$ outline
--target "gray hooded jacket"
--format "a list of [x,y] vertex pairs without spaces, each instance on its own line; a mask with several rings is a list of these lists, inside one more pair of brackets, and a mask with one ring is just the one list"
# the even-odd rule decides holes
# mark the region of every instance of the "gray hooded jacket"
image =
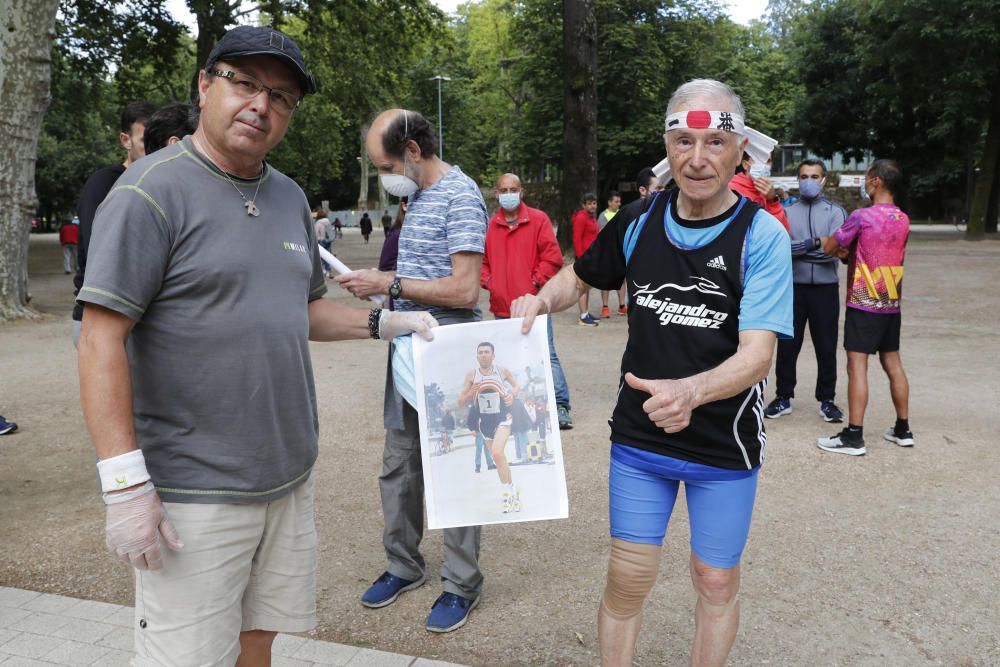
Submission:
[[794,284],[807,284],[811,285],[834,284],[838,282],[838,259],[826,254],[819,245],[818,238],[832,235],[844,222],[847,216],[844,209],[821,196],[813,200],[800,200],[786,208],[792,244],[793,280]]

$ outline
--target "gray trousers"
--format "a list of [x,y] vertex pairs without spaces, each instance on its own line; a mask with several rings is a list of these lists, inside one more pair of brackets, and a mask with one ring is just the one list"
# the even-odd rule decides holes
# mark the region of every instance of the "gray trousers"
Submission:
[[[379,481],[385,526],[383,540],[391,574],[407,580],[417,580],[424,576],[426,569],[424,559],[419,551],[424,525],[424,487],[417,412],[404,401],[403,410],[403,429],[387,429],[383,457],[383,469]],[[478,563],[480,546],[481,526],[444,529],[444,562],[441,569],[442,590],[473,600],[480,595],[483,579]]]

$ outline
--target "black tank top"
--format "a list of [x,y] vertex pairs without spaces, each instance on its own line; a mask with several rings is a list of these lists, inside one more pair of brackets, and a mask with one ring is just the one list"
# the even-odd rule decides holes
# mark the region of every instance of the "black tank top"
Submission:
[[[739,319],[746,237],[759,206],[742,197],[728,225],[717,238],[699,249],[683,249],[675,246],[665,234],[664,215],[674,196],[658,196],[651,205],[644,223],[632,222],[633,241],[626,271],[629,300],[629,339],[622,361],[622,377],[628,371],[643,379],[683,378],[714,368],[736,353],[739,342]],[[763,381],[729,398],[702,405],[693,411],[690,425],[678,433],[668,434],[651,422],[641,406],[650,395],[629,387],[622,378],[616,406],[610,421],[613,441],[684,460],[729,469],[751,469],[760,465],[766,439],[762,420]]]

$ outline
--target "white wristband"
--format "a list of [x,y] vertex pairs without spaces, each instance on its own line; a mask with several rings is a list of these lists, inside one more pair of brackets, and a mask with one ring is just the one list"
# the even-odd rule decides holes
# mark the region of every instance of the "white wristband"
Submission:
[[151,480],[146,468],[142,451],[137,449],[121,455],[98,461],[97,466],[103,492],[118,490],[124,489]]
[[155,491],[155,487],[151,481],[147,481],[141,486],[125,491],[117,493],[102,493],[102,499],[106,505],[110,505],[123,503],[150,492]]

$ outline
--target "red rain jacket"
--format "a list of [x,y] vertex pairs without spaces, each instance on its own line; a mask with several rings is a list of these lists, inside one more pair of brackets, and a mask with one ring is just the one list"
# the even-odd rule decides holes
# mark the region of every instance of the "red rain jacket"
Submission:
[[597,237],[599,232],[599,227],[595,219],[585,209],[581,209],[572,216],[573,238],[575,257],[580,258]]
[[522,203],[517,212],[516,225],[510,227],[506,221],[503,208],[499,209],[490,219],[486,235],[481,277],[481,286],[490,291],[490,309],[496,316],[509,317],[511,300],[527,293],[534,294],[559,271],[563,264],[563,258],[549,218],[543,211],[526,206]]
[[769,213],[779,220],[789,234],[790,228],[786,213],[779,199],[772,202],[766,201],[763,195],[757,190],[751,177],[746,172],[741,172],[733,177],[729,184],[730,189],[735,191],[761,206]]

